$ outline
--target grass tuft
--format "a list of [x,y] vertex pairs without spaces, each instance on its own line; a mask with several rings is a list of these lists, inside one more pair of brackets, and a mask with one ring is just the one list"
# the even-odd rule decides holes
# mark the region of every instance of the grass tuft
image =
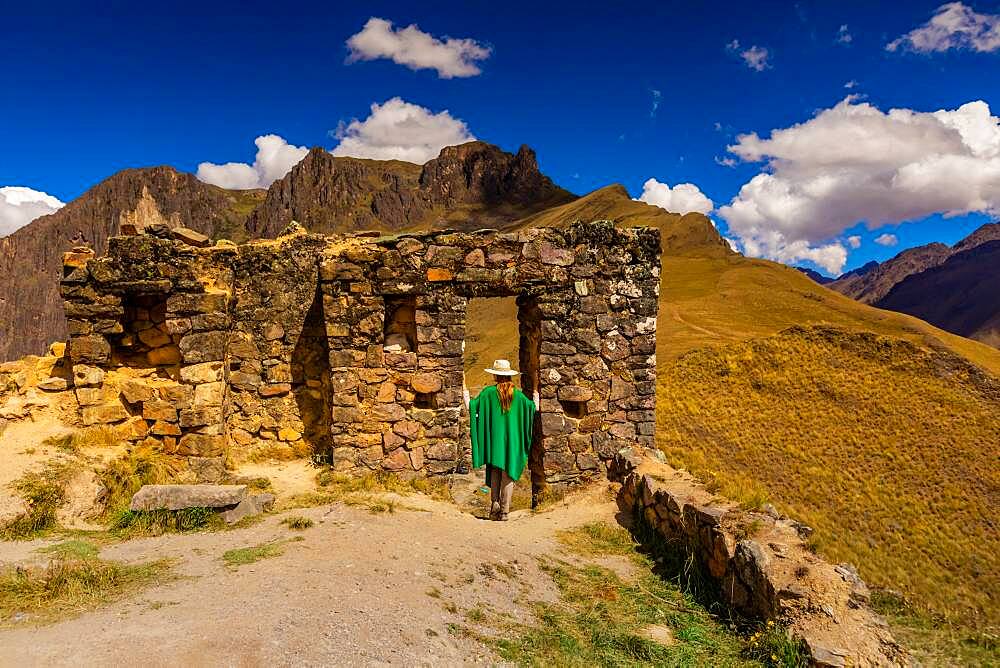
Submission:
[[224,528],[224,521],[213,508],[200,508],[196,507],[172,511],[168,510],[136,511],[126,510],[120,511],[110,520],[109,530],[118,537],[125,539],[146,536],[155,536],[167,533],[183,533]]
[[164,579],[169,570],[169,562],[163,561],[134,565],[94,559],[80,560],[57,560],[42,568],[27,568],[12,566],[0,570],[0,628],[19,615],[26,615],[28,620],[38,623],[52,622],[61,617],[70,616],[113,602]]
[[44,534],[55,527],[57,509],[65,502],[66,488],[75,471],[74,462],[63,460],[50,460],[40,471],[30,471],[12,484],[12,488],[21,496],[27,506],[25,511],[11,519],[0,528],[0,538],[7,540],[29,540]]
[[286,525],[289,529],[298,530],[303,530],[314,526],[314,521],[309,518],[301,516],[290,516],[285,518],[281,522],[281,524]]
[[123,441],[117,430],[111,427],[101,425],[89,427],[64,435],[50,437],[44,440],[42,444],[67,452],[77,452],[84,448],[105,448],[119,446]]
[[71,539],[40,548],[36,551],[43,554],[47,554],[58,559],[65,560],[74,560],[81,561],[98,558],[100,548],[92,543],[77,539]]
[[98,472],[98,477],[105,490],[103,499],[104,505],[103,519],[114,524],[119,524],[134,495],[145,484],[165,484],[172,481],[180,469],[181,464],[177,459],[150,447],[141,445],[130,448],[122,455],[108,463],[104,469]]
[[282,555],[284,551],[282,543],[278,542],[272,542],[263,544],[228,550],[222,556],[223,561],[231,568],[237,568],[241,566],[250,564],[264,559],[276,557]]

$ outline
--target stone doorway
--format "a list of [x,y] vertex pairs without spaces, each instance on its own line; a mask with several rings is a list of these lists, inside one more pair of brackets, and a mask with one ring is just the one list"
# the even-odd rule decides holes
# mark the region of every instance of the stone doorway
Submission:
[[[471,397],[475,397],[483,387],[494,382],[493,377],[484,371],[497,359],[508,359],[520,372],[515,382],[529,399],[534,399],[540,387],[539,366],[541,335],[541,314],[536,300],[530,296],[480,297],[469,299],[467,307],[465,348],[463,354],[465,381]],[[540,420],[536,413],[535,438],[529,457],[528,470],[518,483],[515,498],[530,495],[532,508],[537,502],[538,497],[545,486],[544,457]]]
[[331,392],[332,380],[330,362],[330,354],[322,294],[318,289],[304,319],[302,330],[291,356],[290,367],[293,391],[303,429],[302,438],[308,447],[314,462],[324,464],[332,464],[333,440],[331,430]]

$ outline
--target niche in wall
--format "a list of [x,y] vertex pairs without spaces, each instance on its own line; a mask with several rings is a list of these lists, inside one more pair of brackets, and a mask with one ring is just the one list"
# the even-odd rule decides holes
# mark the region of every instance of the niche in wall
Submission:
[[415,352],[417,343],[415,314],[416,302],[414,296],[385,297],[384,346],[387,352]]

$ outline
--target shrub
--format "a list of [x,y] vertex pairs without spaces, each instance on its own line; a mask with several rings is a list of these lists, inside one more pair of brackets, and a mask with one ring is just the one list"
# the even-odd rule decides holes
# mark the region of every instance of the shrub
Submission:
[[23,498],[27,506],[26,510],[6,523],[0,530],[0,537],[7,540],[26,540],[31,539],[54,527],[56,523],[56,512],[65,500],[65,489],[74,471],[73,462],[58,460],[47,462],[41,470],[28,472],[11,486]]
[[105,490],[103,499],[104,505],[103,518],[116,518],[130,503],[132,497],[145,484],[168,484],[176,475],[181,465],[177,460],[150,447],[141,445],[132,447],[119,457],[111,461],[103,470],[98,472],[98,477]]

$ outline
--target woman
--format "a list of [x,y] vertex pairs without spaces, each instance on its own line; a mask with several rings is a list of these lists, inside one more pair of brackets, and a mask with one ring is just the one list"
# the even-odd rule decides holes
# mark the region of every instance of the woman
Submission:
[[486,387],[469,404],[473,467],[487,466],[486,481],[491,490],[491,507],[490,518],[494,520],[507,521],[514,482],[519,479],[525,467],[532,440],[533,423],[536,406],[520,389],[515,388],[511,378],[519,373],[512,369],[508,360],[501,359],[494,362],[493,367],[484,370],[496,378],[496,385]]

